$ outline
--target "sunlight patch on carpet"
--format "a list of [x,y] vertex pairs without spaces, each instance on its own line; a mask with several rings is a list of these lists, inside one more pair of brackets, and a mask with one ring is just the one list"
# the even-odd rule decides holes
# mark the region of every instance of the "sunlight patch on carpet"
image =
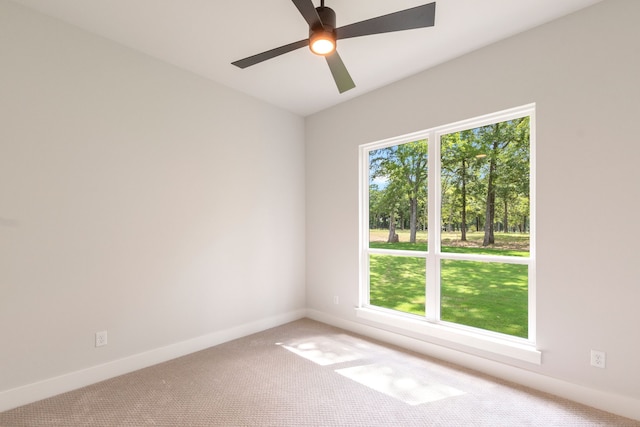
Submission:
[[359,366],[336,370],[336,372],[348,378],[361,384],[411,405],[418,405],[464,394],[464,392],[449,386],[427,381],[417,378],[389,365],[381,364],[371,364],[367,365]]
[[308,338],[300,341],[295,341],[283,343],[279,343],[282,347],[298,355],[319,365],[324,366],[358,360],[364,357],[364,352],[367,348],[362,348],[364,344],[355,343],[351,337],[336,335],[338,336],[320,336]]

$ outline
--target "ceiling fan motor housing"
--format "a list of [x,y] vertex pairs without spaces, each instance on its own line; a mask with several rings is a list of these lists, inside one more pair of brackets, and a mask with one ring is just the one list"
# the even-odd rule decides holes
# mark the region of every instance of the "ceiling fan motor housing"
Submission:
[[[333,9],[326,7],[322,6],[322,7],[315,8],[321,21],[323,29],[328,32],[334,32],[336,25],[336,15]],[[310,29],[313,31],[314,29]]]
[[321,38],[326,39],[331,39],[335,50],[336,40],[335,27],[336,29],[336,14],[331,8],[322,6],[316,8],[320,20],[319,24],[309,29],[309,38],[311,41],[311,45],[315,39]]

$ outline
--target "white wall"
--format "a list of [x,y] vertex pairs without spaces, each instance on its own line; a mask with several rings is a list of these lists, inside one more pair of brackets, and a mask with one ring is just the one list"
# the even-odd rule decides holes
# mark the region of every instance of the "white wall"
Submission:
[[[6,1],[0,0],[0,396],[6,410],[11,390],[115,361],[230,329],[245,333],[304,315],[305,300],[304,277],[304,122],[301,118]],[[108,330],[108,346],[95,349],[94,332]],[[36,386],[33,394],[22,393],[16,404],[40,395]],[[61,380],[51,391],[66,387]]]
[[[640,113],[640,57],[638,53],[640,4],[637,0],[608,0],[587,9],[493,45],[364,96],[306,118],[307,167],[307,304],[313,313],[353,329],[363,322],[355,317],[354,308],[358,303],[358,145],[534,102],[537,103],[537,261],[537,343],[544,356],[541,367],[503,359],[505,372],[513,372],[512,366],[636,402],[635,415],[640,419],[640,370],[637,363],[640,350],[637,327],[640,323],[640,266],[637,236],[637,208],[640,198],[638,120]],[[607,352],[607,369],[590,367],[590,348]],[[333,295],[340,296],[340,305],[333,305]]]

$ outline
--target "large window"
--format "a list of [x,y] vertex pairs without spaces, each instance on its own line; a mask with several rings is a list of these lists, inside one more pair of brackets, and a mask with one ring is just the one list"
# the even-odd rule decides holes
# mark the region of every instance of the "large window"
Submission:
[[534,339],[535,311],[534,190],[533,158],[534,148],[534,106],[531,105],[406,136],[361,146],[362,181],[362,206],[361,307],[394,316],[408,318],[480,335],[531,343]]

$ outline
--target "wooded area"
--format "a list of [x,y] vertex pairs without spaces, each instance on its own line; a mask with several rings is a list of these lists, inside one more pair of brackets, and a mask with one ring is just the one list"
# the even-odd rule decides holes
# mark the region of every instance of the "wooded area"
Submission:
[[[530,125],[529,116],[462,131],[441,136],[441,226],[443,231],[458,231],[462,242],[466,242],[468,231],[483,231],[482,247],[495,244],[495,232],[514,233],[529,233],[530,187]],[[428,167],[428,141],[422,140],[373,150],[369,154],[370,171],[369,206],[369,229],[388,228],[388,243],[398,242],[397,229],[409,229],[409,243],[415,243],[417,231],[428,229],[427,185]]]

